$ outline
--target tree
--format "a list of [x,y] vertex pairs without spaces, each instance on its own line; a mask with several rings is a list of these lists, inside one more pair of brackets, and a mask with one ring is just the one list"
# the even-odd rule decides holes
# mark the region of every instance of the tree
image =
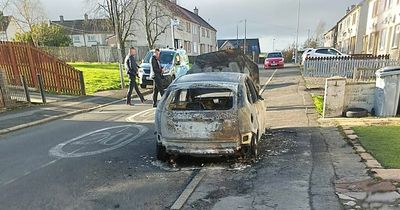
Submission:
[[9,6],[10,2],[10,0],[0,0],[0,12],[3,13],[5,9]]
[[[134,36],[134,32],[132,29],[134,24],[138,22],[137,13],[138,8],[139,4],[139,0],[103,0],[97,4],[97,8],[95,10],[103,13],[109,18],[112,25],[116,30],[117,28],[119,33],[118,35],[120,46],[122,56],[125,54],[126,42],[130,36]],[[114,9],[112,9],[116,7],[116,13]]]
[[143,15],[141,19],[140,18],[140,23],[144,26],[146,34],[146,38],[148,45],[149,49],[154,49],[155,45],[159,38],[167,29],[170,25],[170,17],[168,14],[164,13],[160,6],[163,4],[160,0],[143,0]]
[[61,26],[44,24],[38,24],[32,26],[32,30],[28,32],[17,33],[15,39],[15,41],[31,43],[34,43],[33,38],[34,36],[36,39],[37,46],[46,46],[63,47],[68,46],[72,44],[72,41],[70,37],[66,34],[64,30]]
[[325,22],[321,21],[320,21],[316,27],[312,36],[307,39],[304,44],[304,48],[315,48],[319,47],[323,45],[323,41],[324,37],[323,37],[325,29]]
[[[10,8],[13,14],[14,14],[13,17],[18,26],[20,30],[25,32],[32,31],[34,26],[35,25],[43,23],[47,22],[46,21],[46,17],[45,17],[43,8],[41,3],[40,0],[10,0]],[[34,33],[32,33],[32,40],[35,45],[38,45],[37,38],[36,38]]]

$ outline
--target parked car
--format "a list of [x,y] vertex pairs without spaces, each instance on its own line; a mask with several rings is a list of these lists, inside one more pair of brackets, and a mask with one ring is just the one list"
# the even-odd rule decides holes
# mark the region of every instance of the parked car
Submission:
[[324,57],[347,57],[351,55],[345,54],[334,48],[315,48],[317,49],[313,49],[304,54],[303,53],[303,58],[302,63],[309,57],[319,57],[317,58]]
[[[166,78],[167,86],[176,78],[178,73],[183,72],[179,70],[182,68],[188,69],[188,63],[185,61],[188,60],[187,56],[176,50],[170,49],[160,49],[160,63],[164,70],[164,77]],[[146,88],[148,84],[149,85],[153,85],[153,81],[150,77],[151,61],[152,55],[153,57],[154,50],[150,50],[145,56],[141,63],[139,71],[140,83],[142,88]]]
[[256,90],[254,82],[248,75],[239,73],[217,72],[213,73],[202,73],[186,75],[178,78],[171,84],[156,110],[155,121],[157,153],[157,158],[161,160],[165,160],[171,155],[186,155],[207,157],[210,156],[225,156],[244,155],[255,158],[258,154],[258,145],[262,135],[265,131],[266,125],[266,107],[262,98]]
[[314,49],[312,48],[306,48],[303,53],[302,55],[301,64],[303,64],[309,54],[307,53],[309,53]]
[[269,53],[268,53],[264,63],[264,69],[279,68],[283,68],[284,66],[284,58],[282,52],[271,52]]

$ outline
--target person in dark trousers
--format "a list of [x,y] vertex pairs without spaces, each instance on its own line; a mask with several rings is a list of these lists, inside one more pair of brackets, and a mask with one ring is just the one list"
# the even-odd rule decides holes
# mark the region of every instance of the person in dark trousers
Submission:
[[153,87],[153,107],[157,107],[158,93],[160,93],[162,97],[164,94],[164,90],[162,82],[163,72],[163,70],[160,64],[160,51],[159,49],[155,49],[154,55],[153,55],[151,63],[152,67],[153,79],[154,84]]
[[127,105],[132,105],[131,101],[132,97],[132,92],[134,88],[141,101],[143,104],[145,101],[145,100],[143,96],[138,87],[138,84],[136,83],[136,79],[138,76],[138,71],[139,67],[136,62],[135,55],[136,57],[136,50],[133,46],[131,49],[130,47],[130,52],[127,56],[125,60],[125,63],[127,74],[128,75],[130,80],[128,93],[127,94],[127,102],[126,100]]

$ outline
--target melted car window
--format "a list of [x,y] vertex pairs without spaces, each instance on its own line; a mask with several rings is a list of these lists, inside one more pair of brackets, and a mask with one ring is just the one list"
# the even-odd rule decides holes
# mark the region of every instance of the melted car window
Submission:
[[171,98],[170,102],[167,106],[169,110],[177,111],[210,110],[229,110],[233,108],[234,94],[232,90],[224,88],[196,88],[194,89],[183,89],[175,91],[171,93]]

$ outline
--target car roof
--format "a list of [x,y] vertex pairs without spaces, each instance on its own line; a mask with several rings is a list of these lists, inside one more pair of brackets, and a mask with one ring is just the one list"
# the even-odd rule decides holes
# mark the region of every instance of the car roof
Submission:
[[269,52],[266,54],[278,53],[282,54],[282,52],[280,51],[272,51],[274,52]]
[[177,79],[174,83],[175,84],[190,83],[198,83],[211,82],[213,83],[218,82],[222,82],[235,83],[239,84],[242,78],[248,76],[245,74],[233,72],[209,72],[207,73],[201,73],[191,74],[185,75]]

